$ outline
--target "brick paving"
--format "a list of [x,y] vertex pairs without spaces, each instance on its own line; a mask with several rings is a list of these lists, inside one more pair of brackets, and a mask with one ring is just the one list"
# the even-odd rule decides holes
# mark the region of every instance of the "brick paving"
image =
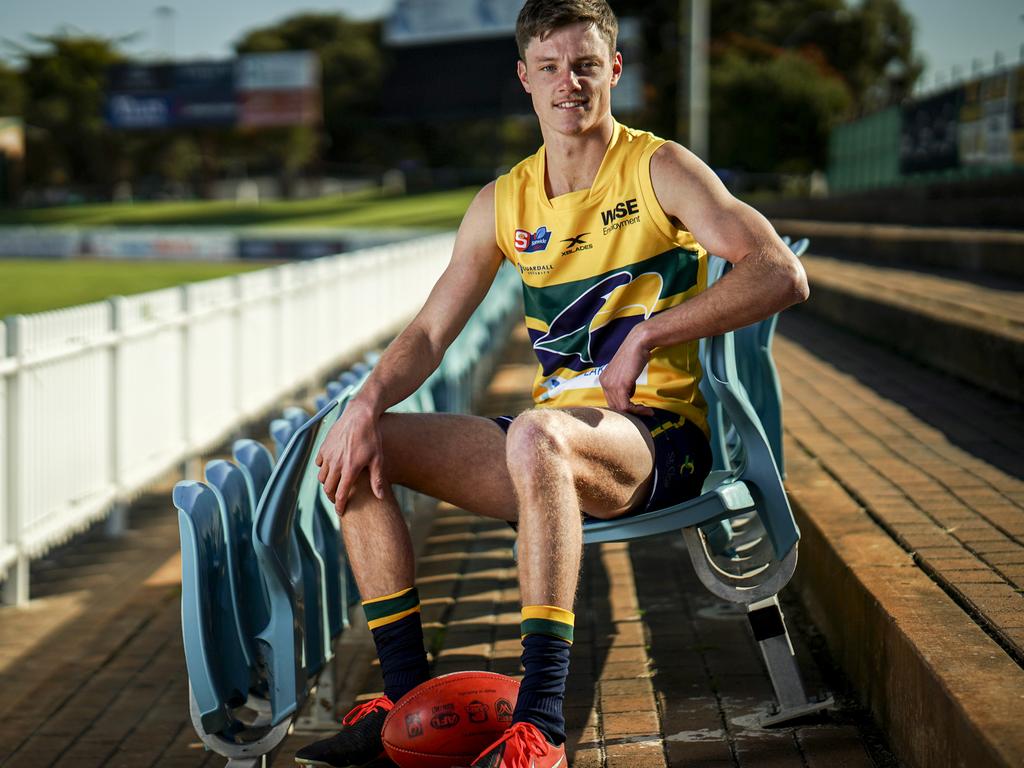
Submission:
[[1024,660],[1024,480],[1024,406],[987,395],[952,378],[917,366],[848,334],[795,312],[783,317],[774,351],[785,395],[786,430],[804,452],[816,458],[831,476],[950,594],[1021,664]]
[[[592,547],[586,553],[578,606],[578,641],[575,645],[566,707],[573,765],[582,767],[729,766],[865,767],[894,765],[858,711],[844,704],[830,717],[795,728],[760,730],[754,719],[770,705],[770,687],[742,614],[706,593],[692,574],[680,536]],[[35,601],[28,609],[0,608],[0,691],[0,766],[223,766],[223,760],[203,751],[188,721],[186,679],[181,646],[176,522],[166,485],[133,507],[130,534],[114,543],[94,536],[88,546],[66,551],[37,567]],[[518,592],[511,552],[512,532],[505,525],[441,505],[424,543],[417,573],[435,673],[474,668],[518,674]],[[505,414],[522,408],[532,365],[525,362],[528,349],[520,332],[506,364],[495,373],[486,411]],[[365,628],[345,636],[342,657],[353,693],[340,707],[380,690],[379,672],[368,657]],[[786,610],[810,690],[832,671],[817,669],[821,649],[811,652],[793,611]],[[312,738],[298,733],[288,738],[274,765],[288,766],[295,749]]]

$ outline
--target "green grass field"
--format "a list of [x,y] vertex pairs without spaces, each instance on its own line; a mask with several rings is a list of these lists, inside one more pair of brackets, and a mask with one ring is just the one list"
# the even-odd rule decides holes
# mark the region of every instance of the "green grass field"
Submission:
[[0,260],[0,318],[12,314],[26,314],[101,300],[114,295],[128,295],[195,281],[206,280],[261,268],[265,265],[240,262],[211,264],[205,263],[155,263],[151,262]]
[[193,226],[301,228],[356,227],[430,227],[448,229],[457,227],[477,189],[466,189],[410,196],[386,196],[376,192],[370,192],[297,201],[281,201],[239,205],[232,201],[147,202],[124,204],[87,204],[0,212],[0,225],[75,226]]
[[[299,201],[271,202],[258,205],[237,205],[231,201],[77,205],[34,209],[23,211],[0,211],[0,225],[67,226],[202,226],[315,229],[338,227],[387,228],[402,227],[456,229],[476,190],[463,189],[447,192],[397,197],[367,193]],[[31,313],[105,299],[112,295],[127,295],[257,269],[264,265],[239,262],[211,264],[201,263],[155,263],[149,262],[0,260],[0,317],[18,313]]]

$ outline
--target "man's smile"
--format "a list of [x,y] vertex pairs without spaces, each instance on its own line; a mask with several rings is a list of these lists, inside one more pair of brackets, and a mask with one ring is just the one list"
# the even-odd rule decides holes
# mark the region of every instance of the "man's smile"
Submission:
[[558,109],[569,110],[585,108],[588,104],[590,100],[580,97],[576,97],[555,102],[554,106]]

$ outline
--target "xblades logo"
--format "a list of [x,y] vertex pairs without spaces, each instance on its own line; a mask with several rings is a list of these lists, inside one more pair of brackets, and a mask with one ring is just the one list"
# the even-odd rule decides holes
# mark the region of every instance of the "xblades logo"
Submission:
[[563,256],[578,252],[579,251],[591,249],[594,246],[583,238],[590,233],[588,231],[572,237],[564,239],[560,242],[567,244],[561,255]]

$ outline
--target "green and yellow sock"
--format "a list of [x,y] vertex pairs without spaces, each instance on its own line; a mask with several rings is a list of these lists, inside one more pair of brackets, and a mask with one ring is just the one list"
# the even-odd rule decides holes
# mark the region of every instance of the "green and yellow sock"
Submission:
[[397,702],[400,697],[429,678],[429,669],[424,644],[418,592],[414,586],[388,595],[364,600],[362,604],[368,625],[373,635],[384,680],[384,693],[393,702]]
[[572,612],[558,607],[545,605],[523,606],[521,613],[521,638],[525,640],[529,635],[544,635],[563,640],[571,645],[573,641],[574,622],[575,617]]
[[525,672],[521,685],[512,722],[529,722],[541,730],[551,744],[558,745],[566,741],[563,707],[575,618],[573,612],[554,606],[523,606],[521,626],[523,653],[521,657]]

